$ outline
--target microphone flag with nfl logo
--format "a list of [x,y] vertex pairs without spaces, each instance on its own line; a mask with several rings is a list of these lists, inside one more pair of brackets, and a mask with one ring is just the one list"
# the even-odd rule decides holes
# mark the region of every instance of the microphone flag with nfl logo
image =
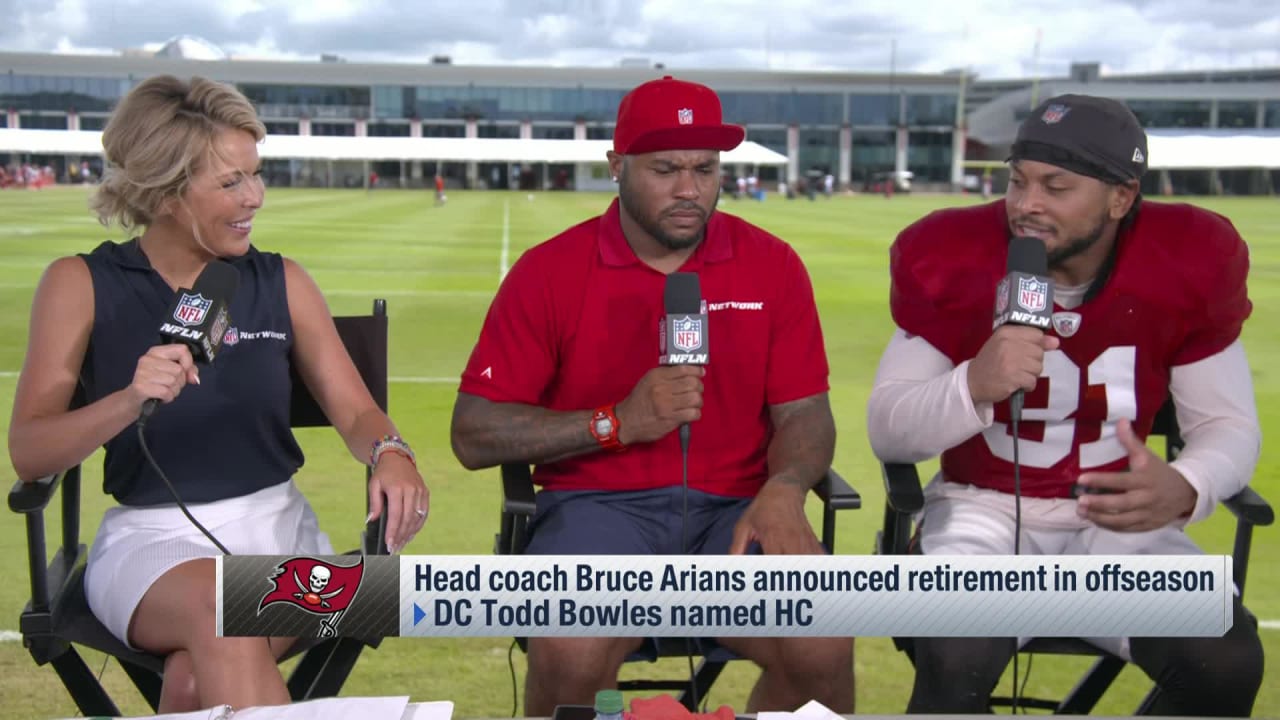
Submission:
[[665,313],[659,324],[660,365],[708,365],[708,320],[706,304],[702,298],[697,274],[692,272],[676,272],[668,275],[664,291],[664,303]]

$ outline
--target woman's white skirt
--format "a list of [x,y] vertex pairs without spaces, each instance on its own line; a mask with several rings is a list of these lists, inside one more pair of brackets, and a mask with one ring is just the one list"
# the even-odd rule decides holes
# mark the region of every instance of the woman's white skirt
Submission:
[[[185,517],[176,505],[143,507],[115,506],[106,512],[89,553],[85,578],[87,602],[96,616],[119,639],[129,646],[128,629],[134,612],[147,591],[164,573],[189,560],[219,556],[221,552]],[[188,504],[189,511],[233,554],[334,554],[328,535],[320,531],[315,513],[292,480],[247,495],[209,503]]]

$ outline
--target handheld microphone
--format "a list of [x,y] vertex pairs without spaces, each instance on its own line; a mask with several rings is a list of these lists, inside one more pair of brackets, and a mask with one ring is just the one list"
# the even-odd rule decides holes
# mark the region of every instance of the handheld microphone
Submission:
[[[707,365],[709,360],[707,316],[703,308],[699,279],[695,272],[676,272],[668,275],[664,291],[664,303],[665,313],[660,330],[662,353],[660,365]],[[686,422],[679,427],[682,446],[688,446],[689,427]]]
[[[223,260],[214,260],[208,263],[197,278],[192,289],[179,288],[173,302],[163,318],[159,330],[162,343],[180,343],[188,345],[196,364],[211,364],[220,349],[230,323],[229,304],[238,287],[239,273],[233,266]],[[144,423],[155,410],[159,401],[153,397],[144,402],[139,420]]]
[[[668,274],[664,291],[664,303],[665,313],[660,330],[662,353],[660,365],[707,365],[709,360],[707,316],[703,309],[699,278],[695,272],[677,272]],[[679,427],[682,446],[687,449],[690,428],[686,422]]]
[[[1008,246],[1007,274],[997,286],[993,330],[1005,324],[1017,324],[1047,330],[1051,325],[1053,309],[1053,284],[1048,275],[1047,251],[1043,242],[1035,237],[1013,237]],[[1010,398],[1011,414],[1016,419],[1020,419],[1023,406],[1024,392],[1018,389]]]

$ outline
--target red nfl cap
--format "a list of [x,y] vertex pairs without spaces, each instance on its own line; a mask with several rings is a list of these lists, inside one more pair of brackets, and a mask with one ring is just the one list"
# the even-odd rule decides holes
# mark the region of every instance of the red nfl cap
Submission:
[[721,102],[715,92],[705,85],[679,80],[667,76],[640,85],[625,95],[619,106],[613,141],[614,151],[620,154],[640,154],[665,150],[707,150],[728,151],[738,146],[746,135],[743,127],[723,123]]

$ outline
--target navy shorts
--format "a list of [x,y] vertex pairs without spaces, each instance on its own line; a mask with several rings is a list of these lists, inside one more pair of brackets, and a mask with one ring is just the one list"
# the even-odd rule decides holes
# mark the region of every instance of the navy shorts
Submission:
[[542,491],[536,495],[536,510],[529,527],[530,539],[526,550],[528,554],[555,555],[560,554],[655,555],[678,554],[728,554],[734,527],[752,499],[718,496],[692,489],[688,491],[687,515],[683,512],[685,492],[681,486],[640,491]]
[[[536,497],[536,510],[529,529],[531,536],[526,549],[527,554],[556,555],[560,554],[657,555],[685,554],[702,555],[727,554],[732,540],[734,527],[752,499],[718,496],[695,490],[688,490],[687,516],[684,512],[684,489],[678,486],[641,491],[540,491]],[[647,638],[631,657],[635,659],[656,660],[659,655],[657,638]],[[710,638],[695,638],[692,651],[699,655],[724,651]],[[760,553],[759,546],[754,542],[747,552]],[[688,550],[681,552],[686,537]]]

